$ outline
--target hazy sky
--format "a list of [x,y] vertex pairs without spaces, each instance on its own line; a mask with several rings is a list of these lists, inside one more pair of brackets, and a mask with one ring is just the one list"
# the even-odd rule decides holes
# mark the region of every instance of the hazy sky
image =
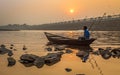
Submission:
[[[25,23],[30,24],[41,24],[55,22],[63,21],[67,20],[78,19],[85,18],[85,16],[90,17],[101,16],[106,12],[108,14],[119,14],[120,12],[120,0],[0,0],[0,25],[11,24],[21,24]],[[70,13],[71,8],[72,9],[74,10],[74,13]]]

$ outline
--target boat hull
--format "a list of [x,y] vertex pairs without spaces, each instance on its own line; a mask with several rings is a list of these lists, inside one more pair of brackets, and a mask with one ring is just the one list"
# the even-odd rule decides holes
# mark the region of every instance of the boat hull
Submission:
[[45,34],[47,38],[50,42],[54,44],[67,45],[77,45],[84,46],[88,46],[94,41],[96,40],[93,38],[87,40],[83,40],[73,39],[69,38],[56,35],[49,33],[45,32]]

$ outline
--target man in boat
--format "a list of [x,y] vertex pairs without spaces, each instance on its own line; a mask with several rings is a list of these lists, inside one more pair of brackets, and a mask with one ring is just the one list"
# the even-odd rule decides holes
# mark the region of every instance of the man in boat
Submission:
[[84,33],[83,37],[80,37],[77,39],[82,40],[86,40],[90,38],[90,34],[88,30],[87,26],[83,26]]
[[90,34],[88,30],[87,26],[83,26],[84,33],[84,37],[85,39],[89,39],[90,38]]

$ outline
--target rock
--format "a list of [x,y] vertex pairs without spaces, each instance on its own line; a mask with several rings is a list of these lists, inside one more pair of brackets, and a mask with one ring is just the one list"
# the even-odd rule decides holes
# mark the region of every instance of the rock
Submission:
[[38,56],[31,54],[25,54],[20,57],[20,58],[23,62],[24,63],[32,63],[38,58],[40,58]]
[[50,66],[58,62],[58,60],[59,62],[63,53],[61,52],[57,52],[59,53],[49,53],[45,56],[40,57],[32,54],[25,54],[21,56],[19,62],[23,64],[24,66],[29,67],[34,65],[38,68],[40,68],[44,66],[45,63],[46,65]]
[[106,50],[111,50],[113,48],[110,47],[106,47]]
[[27,48],[24,44],[23,49],[23,50],[27,50]]
[[73,51],[68,49],[67,48],[66,53],[73,53]]
[[56,53],[61,56],[62,55],[65,53],[61,51]]
[[55,46],[55,50],[53,51],[60,51],[65,50],[65,47],[61,46]]
[[87,53],[84,51],[78,51],[80,52],[76,53],[76,56],[81,57],[85,57],[83,56]]
[[0,54],[5,54],[11,51],[12,50],[10,50],[6,48],[5,49],[5,45],[1,45],[0,52]]
[[105,50],[101,48],[99,48],[99,52],[102,57],[102,58],[107,59],[109,59],[111,57],[111,53],[110,50]]
[[12,56],[13,54],[12,50],[11,52],[10,50],[8,53],[8,56]]
[[100,55],[99,51],[93,51],[92,54],[96,55]]
[[78,51],[80,52],[76,53],[76,56],[80,57],[82,60],[82,62],[86,62],[89,56],[89,52],[82,51]]
[[14,44],[9,45],[12,46],[14,46]]
[[12,66],[16,64],[16,61],[13,57],[9,57],[7,58],[8,62],[8,66]]
[[44,58],[42,57],[37,58],[34,62],[34,65],[38,68],[40,68],[44,66],[45,62]]
[[45,49],[48,51],[52,51],[52,48],[49,47]]
[[10,49],[13,49],[13,47],[10,47]]
[[[37,62],[35,62],[36,60],[39,61],[37,60],[40,57],[32,54],[25,54],[21,56],[19,62],[22,63],[25,67],[30,67],[33,66],[34,64],[37,65]],[[34,63],[35,62],[35,63]]]
[[65,69],[67,72],[71,72],[73,70],[69,68],[65,68]]
[[48,53],[45,57],[45,64],[50,66],[60,61],[61,57],[61,54],[59,53]]
[[116,57],[120,58],[120,49],[115,49],[111,50],[111,53],[112,57],[116,58]]
[[0,47],[3,48],[5,48],[6,47],[3,43]]

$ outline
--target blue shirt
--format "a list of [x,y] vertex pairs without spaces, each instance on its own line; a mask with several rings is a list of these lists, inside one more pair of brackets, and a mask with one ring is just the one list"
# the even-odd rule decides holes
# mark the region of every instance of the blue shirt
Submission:
[[87,40],[88,39],[90,38],[90,34],[87,28],[85,31],[84,29],[84,36]]

